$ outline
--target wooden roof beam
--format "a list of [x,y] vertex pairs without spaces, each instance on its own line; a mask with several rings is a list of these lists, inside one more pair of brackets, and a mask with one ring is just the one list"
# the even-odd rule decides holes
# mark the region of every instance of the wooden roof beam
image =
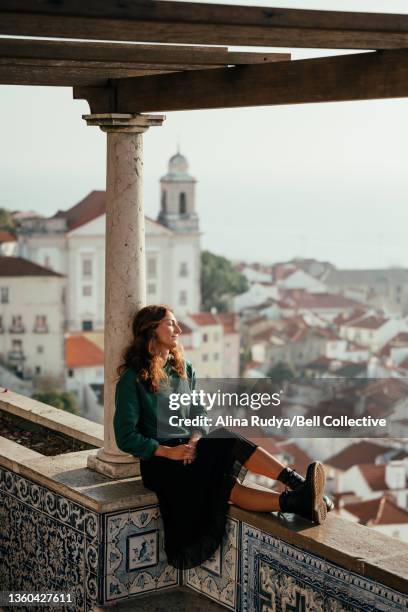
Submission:
[[18,39],[0,39],[0,84],[64,86],[104,86],[109,79],[117,79],[129,77],[137,77],[193,69],[216,68],[222,66],[258,63],[265,63],[291,59],[289,54],[228,52],[228,48],[214,48],[156,45],[93,43],[85,42],[49,41]]
[[2,0],[0,8],[0,34],[81,39],[129,41],[148,41],[162,43],[173,43],[289,47],[368,49],[387,49],[408,47],[408,15],[289,9],[167,1],[141,0],[137,2],[119,2],[112,0],[63,0],[54,3],[47,0]]
[[224,108],[374,99],[408,97],[408,50],[394,50],[327,57],[269,64],[205,70],[120,80],[112,84],[109,98],[106,91],[80,89],[74,90],[74,97],[88,99],[92,113],[112,112],[133,113]]
[[137,68],[151,66],[161,69],[176,66],[186,66],[190,68],[196,66],[221,66],[272,62],[291,59],[289,53],[275,53],[241,52],[229,51],[227,47],[201,47],[195,46],[131,44],[98,42],[46,41],[35,39],[22,39],[0,38],[0,58],[9,59],[15,61],[34,60],[43,61],[47,66],[53,63],[58,66],[69,65],[76,61],[80,65],[91,67],[96,62],[123,68],[133,65]]

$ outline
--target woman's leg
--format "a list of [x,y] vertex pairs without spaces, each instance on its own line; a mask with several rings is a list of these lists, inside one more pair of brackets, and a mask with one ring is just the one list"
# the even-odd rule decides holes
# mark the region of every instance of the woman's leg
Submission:
[[278,493],[257,489],[237,483],[236,483],[231,492],[230,501],[235,505],[246,510],[270,512],[278,511],[280,510],[279,497]]
[[279,474],[287,467],[260,446],[259,445],[256,449],[243,465],[246,468],[254,473],[263,475],[275,480],[277,480]]

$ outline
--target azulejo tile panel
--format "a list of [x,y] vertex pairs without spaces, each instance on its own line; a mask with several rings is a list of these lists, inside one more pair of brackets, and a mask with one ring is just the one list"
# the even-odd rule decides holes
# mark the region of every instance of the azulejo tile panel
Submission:
[[147,507],[114,513],[106,514],[104,518],[105,562],[104,601],[111,601],[153,590],[167,588],[179,584],[180,578],[179,572],[174,568],[168,565],[164,548],[164,533],[158,505],[153,505]]
[[38,484],[11,471],[0,467],[0,491],[1,495],[0,516],[0,554],[4,559],[0,572],[0,582],[2,589],[35,591],[42,590],[66,591],[74,592],[76,597],[76,606],[70,610],[84,611],[91,610],[98,600],[98,573],[100,569],[100,543],[101,519],[97,514],[78,504]]
[[237,605],[238,557],[239,531],[239,524],[237,520],[229,518],[227,520],[226,535],[221,545],[212,557],[200,566],[184,571],[183,579],[185,584],[193,589],[235,611]]
[[404,610],[408,609],[408,597],[375,582],[357,575],[316,556],[303,551],[243,522],[242,525],[241,576],[241,612],[285,610],[287,612],[295,612],[311,610],[315,612],[336,612],[357,611],[366,612]]

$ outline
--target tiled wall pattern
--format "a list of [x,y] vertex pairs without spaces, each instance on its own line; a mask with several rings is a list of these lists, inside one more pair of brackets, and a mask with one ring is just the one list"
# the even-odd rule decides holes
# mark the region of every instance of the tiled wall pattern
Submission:
[[[100,515],[0,466],[0,590],[18,590],[31,592],[40,590],[74,592],[76,599],[76,607],[69,607],[70,612],[89,612],[97,604],[112,602],[149,591],[173,587],[181,582],[179,572],[167,564],[164,548],[163,528],[157,505]],[[229,518],[227,522],[227,534],[220,549],[202,566],[184,572],[183,582],[203,596],[219,602],[227,609],[242,612],[346,612],[350,611],[375,612],[408,610],[408,597],[288,544],[248,524]]]
[[104,601],[111,601],[153,590],[167,588],[179,584],[180,579],[179,572],[174,568],[168,565],[164,549],[163,528],[157,504],[148,507],[115,513],[109,513],[104,516],[104,544],[105,556]]
[[310,610],[314,612],[381,612],[408,610],[408,597],[378,583],[357,575],[316,556],[307,553],[243,522],[241,528],[242,549],[240,554],[241,564],[241,612],[269,612],[281,610],[288,612],[305,612]]
[[[168,588],[179,583],[179,572],[167,565],[163,544],[163,530],[157,505],[115,513],[100,515],[13,472],[0,467],[0,590],[74,592],[77,606],[69,608],[70,612],[88,612],[99,603],[104,603],[151,590]],[[29,607],[30,612],[35,612],[36,607]]]
[[[26,591],[31,592],[48,590],[74,593],[76,602],[75,610],[91,610],[97,599],[100,571],[101,521],[98,515],[79,505],[15,473],[0,467],[0,559],[0,590]],[[36,607],[30,607],[29,610],[34,611]]]
[[227,533],[221,546],[216,552],[212,558],[199,567],[184,571],[183,582],[190,587],[204,595],[221,603],[231,610],[236,610],[238,606],[238,592],[237,588],[238,576],[239,522],[233,519],[227,519]]

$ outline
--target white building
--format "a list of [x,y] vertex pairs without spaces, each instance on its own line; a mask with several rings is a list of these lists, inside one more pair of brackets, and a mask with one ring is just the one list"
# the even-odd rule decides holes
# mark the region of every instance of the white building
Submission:
[[102,404],[95,409],[96,402],[92,401],[93,397],[92,385],[103,385],[104,379],[104,352],[103,348],[104,338],[104,332],[66,333],[65,344],[65,378],[66,390],[73,393],[81,410],[81,415],[97,422],[103,422],[103,413]]
[[387,318],[376,313],[367,313],[357,319],[352,320],[340,325],[339,332],[340,336],[352,342],[356,342],[370,348],[373,352],[377,351],[395,336],[398,332],[408,331],[408,327],[407,320],[398,317]]
[[63,305],[66,280],[63,275],[19,257],[0,256],[0,361],[23,377],[57,377],[62,384],[63,379],[64,349],[64,324]]
[[[58,211],[52,218],[22,219],[18,237],[20,254],[30,260],[67,276],[66,320],[68,329],[72,331],[102,329],[104,323],[106,194],[102,191],[93,191],[76,205],[65,211]],[[185,157],[178,153],[170,159],[168,172],[161,180],[161,206],[157,221],[146,217],[147,297],[148,303],[166,303],[173,307],[177,316],[200,310],[200,235],[194,195],[195,179],[188,174],[188,165]]]
[[339,492],[352,491],[362,499],[367,500],[386,494],[394,499],[396,504],[401,508],[408,509],[408,492],[407,461],[391,461],[386,464],[363,464],[355,465],[342,474],[339,488]]
[[0,228],[0,256],[17,256],[17,247],[18,245],[16,237],[8,231],[2,230]]

